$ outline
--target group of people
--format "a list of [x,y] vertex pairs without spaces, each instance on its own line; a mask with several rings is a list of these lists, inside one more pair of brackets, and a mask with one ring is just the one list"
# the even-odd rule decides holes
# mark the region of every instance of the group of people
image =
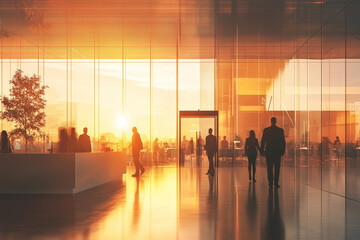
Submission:
[[[271,126],[264,129],[261,141],[261,146],[260,146],[254,130],[251,130],[245,144],[245,152],[248,159],[249,180],[256,182],[255,176],[256,168],[256,159],[259,151],[262,155],[266,157],[267,167],[268,183],[270,188],[274,187],[279,189],[279,179],[281,158],[284,154],[286,145],[284,133],[284,130],[276,125],[277,121],[275,117],[271,117]],[[132,151],[134,163],[137,171],[131,176],[138,177],[145,172],[145,169],[140,162],[140,152],[143,148],[143,146],[140,135],[137,131],[137,127],[133,127],[132,132],[133,132],[132,141]],[[218,150],[218,146],[216,136],[213,135],[213,130],[211,127],[208,131],[209,135],[206,137],[204,146],[209,160],[209,168],[206,174],[211,176],[215,176],[214,161],[214,157]],[[226,143],[226,138],[225,137],[221,144],[224,148]],[[251,178],[251,168],[253,174]]]
[[[200,133],[198,137],[196,137],[196,141],[195,143],[193,137],[188,141],[187,139],[186,141],[186,136],[183,136],[183,140],[181,142],[181,163],[184,164],[186,155],[190,155],[192,156],[195,152],[196,160],[196,164],[199,165],[202,157],[203,142]],[[194,146],[194,145],[196,145],[196,150]]]
[[194,141],[192,136],[189,142],[186,138],[186,136],[183,136],[182,144],[181,148],[184,155],[190,155],[194,154]]
[[[267,167],[267,171],[269,187],[272,188],[273,186],[276,188],[280,187],[279,183],[279,179],[281,158],[284,154],[286,145],[284,133],[283,129],[276,126],[276,119],[274,116],[271,120],[271,126],[264,129],[261,141],[261,147],[259,144],[258,140],[255,135],[255,131],[251,130],[245,144],[245,153],[248,158],[248,162],[249,180],[253,179],[253,182],[256,182],[255,176],[256,168],[256,160],[258,151],[266,157]],[[209,169],[207,174],[214,176],[214,166],[213,159],[214,155],[217,151],[216,137],[212,133],[213,131],[210,127],[209,134],[206,138],[206,143],[205,147],[207,154],[209,162]],[[225,137],[221,144],[222,147],[226,147]],[[251,168],[253,174],[251,178]]]
[[[255,135],[255,131],[251,130],[245,144],[245,153],[248,158],[248,162],[249,180],[255,182],[256,162],[258,151],[266,157],[269,187],[279,187],[279,178],[281,157],[284,155],[286,143],[283,129],[276,126],[276,119],[274,116],[271,120],[271,126],[264,129],[260,147],[258,140]],[[64,127],[59,130],[59,152],[91,152],[91,143],[90,138],[87,134],[88,130],[85,126],[82,133],[78,139],[75,128],[70,128],[70,135]],[[131,176],[137,177],[144,173],[145,169],[140,162],[140,152],[143,148],[142,141],[136,127],[133,127],[132,146],[132,154],[136,169],[136,173]],[[204,148],[207,154],[209,162],[209,168],[206,174],[214,176],[215,172],[214,165],[214,157],[218,149],[217,139],[213,134],[213,129],[209,128],[209,134],[206,138]],[[6,131],[2,131],[1,136],[1,152],[6,153],[11,152],[11,145]],[[194,153],[194,143],[192,138],[188,145],[190,146],[186,151],[191,154]],[[334,143],[334,147],[340,148],[340,141],[338,137]],[[221,147],[228,148],[226,138],[221,143]],[[197,141],[197,149],[203,149]],[[272,172],[274,168],[276,172]]]
[[[58,152],[91,152],[91,143],[89,135],[87,135],[88,129],[85,127],[83,130],[83,134],[81,134],[78,139],[77,134],[75,128],[70,128],[68,132],[68,130],[64,128],[60,128],[59,131],[59,135]],[[0,153],[9,153],[13,152],[13,148],[7,133],[4,129],[1,133],[1,140],[0,145],[1,149]]]
[[63,128],[59,129],[59,152],[91,152],[91,141],[89,135],[87,135],[88,130],[85,126],[85,128],[83,128],[83,134],[81,134],[78,139],[77,137],[76,128],[70,128],[69,134],[67,129]]
[[339,161],[341,157],[342,144],[341,143],[339,136],[336,136],[336,138],[333,144],[333,146],[332,144],[329,138],[330,137],[323,136],[322,140],[319,146],[319,155],[323,158],[325,159],[330,158],[330,150],[332,146],[333,148],[333,152],[334,150],[337,160]]

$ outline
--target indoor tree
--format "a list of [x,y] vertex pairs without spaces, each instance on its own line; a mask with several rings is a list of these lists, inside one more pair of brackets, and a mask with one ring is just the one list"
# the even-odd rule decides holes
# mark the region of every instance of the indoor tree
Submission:
[[18,137],[22,137],[25,141],[25,151],[27,153],[28,143],[32,143],[35,139],[43,136],[42,126],[43,128],[46,122],[45,118],[46,116],[44,110],[46,105],[46,101],[44,97],[47,86],[43,85],[42,84],[39,76],[35,75],[29,77],[29,76],[24,75],[22,71],[18,69],[10,81],[9,97],[1,96],[1,102],[3,106],[3,110],[0,115],[0,119],[5,119],[15,124],[14,128],[10,133],[11,136]]

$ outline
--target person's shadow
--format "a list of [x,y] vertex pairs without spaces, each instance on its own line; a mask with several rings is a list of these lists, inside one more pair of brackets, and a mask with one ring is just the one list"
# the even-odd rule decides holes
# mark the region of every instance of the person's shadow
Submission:
[[279,203],[278,191],[276,189],[273,193],[273,190],[269,190],[268,199],[268,205],[266,222],[261,235],[262,239],[268,239],[281,240],[285,239],[285,231],[283,222],[281,216],[280,212]]
[[140,216],[141,218],[142,209],[142,205],[140,202],[140,179],[138,178],[136,178],[136,190],[134,195],[133,208],[133,212],[132,221],[133,227],[137,227],[139,222]]
[[255,184],[249,183],[248,193],[248,197],[246,207],[247,218],[249,225],[250,229],[250,233],[251,232],[255,231],[257,223],[257,218],[258,210],[256,197]]
[[218,198],[216,182],[216,177],[208,176],[209,184],[209,189],[207,197],[206,208],[206,213],[207,215],[204,222],[203,221],[201,229],[202,228],[200,236],[200,239],[211,239],[214,235],[215,237],[217,232],[218,226]]

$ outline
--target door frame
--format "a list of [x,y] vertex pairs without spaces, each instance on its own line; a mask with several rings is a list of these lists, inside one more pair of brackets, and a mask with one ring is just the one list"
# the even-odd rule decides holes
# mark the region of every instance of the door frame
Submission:
[[[179,144],[178,145],[178,163],[180,167],[181,165],[181,138],[182,140],[181,133],[181,129],[182,121],[181,123],[182,118],[214,118],[215,120],[215,129],[214,129],[216,136],[217,142],[217,146],[218,148],[219,140],[219,126],[218,111],[212,111],[208,110],[204,111],[200,110],[196,111],[192,110],[186,110],[184,111],[179,111],[179,127],[178,140]],[[215,167],[218,167],[218,150],[215,155]]]

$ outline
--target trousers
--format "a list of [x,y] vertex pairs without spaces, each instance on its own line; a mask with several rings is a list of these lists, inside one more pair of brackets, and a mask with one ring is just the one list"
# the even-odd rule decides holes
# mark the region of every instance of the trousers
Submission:
[[[269,186],[273,186],[273,182],[276,185],[278,185],[279,181],[280,167],[281,160],[281,156],[276,156],[268,155],[266,156],[267,166],[268,180]],[[275,172],[274,170],[275,168]]]
[[214,154],[213,152],[207,152],[209,163],[209,172],[213,173],[215,172],[214,168],[214,164],[213,160]]
[[249,155],[248,158],[248,168],[249,176],[251,176],[251,165],[253,169],[253,178],[255,178],[256,166],[256,161],[257,155]]
[[133,158],[135,165],[136,169],[136,173],[139,173],[139,169],[143,169],[142,163],[141,165],[139,158],[140,158],[139,154],[140,155],[139,153],[133,153]]

